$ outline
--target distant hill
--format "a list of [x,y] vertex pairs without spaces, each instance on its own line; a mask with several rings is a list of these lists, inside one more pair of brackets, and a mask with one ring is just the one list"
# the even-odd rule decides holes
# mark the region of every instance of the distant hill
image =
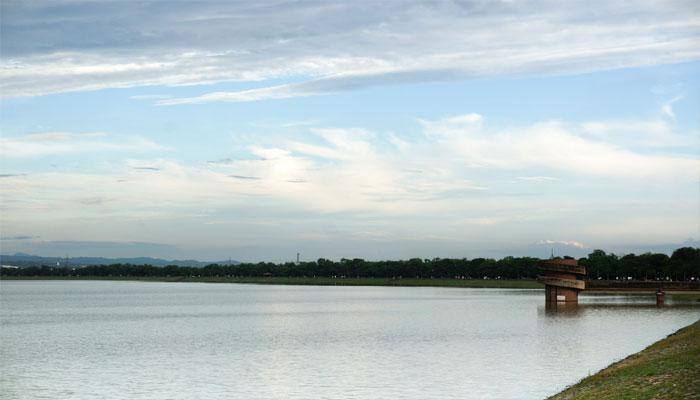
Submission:
[[12,255],[0,255],[0,264],[20,267],[45,266],[75,266],[98,265],[123,264],[163,266],[172,265],[180,266],[201,267],[212,264],[239,264],[239,261],[227,261],[205,262],[194,260],[169,260],[157,258],[146,257],[124,258],[86,257],[72,257],[68,258],[56,257],[46,257],[31,255],[23,253],[16,253]]

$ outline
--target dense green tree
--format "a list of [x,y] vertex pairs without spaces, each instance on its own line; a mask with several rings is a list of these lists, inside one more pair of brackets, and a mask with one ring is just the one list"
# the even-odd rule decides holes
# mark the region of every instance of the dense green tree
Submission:
[[[289,277],[349,277],[404,278],[533,279],[537,276],[539,259],[528,257],[506,257],[499,260],[485,258],[459,259],[436,258],[431,260],[417,258],[395,261],[368,261],[361,259],[343,259],[337,262],[321,258],[316,261],[296,263],[289,262],[280,264],[260,262],[231,265],[210,264],[202,268],[193,267],[137,265],[122,264],[73,267],[37,266],[22,268],[1,268],[0,273],[4,276],[88,276],[111,277],[254,277],[270,276]],[[607,254],[602,250],[595,250],[586,257],[579,259],[579,263],[587,268],[588,279],[611,279],[631,277],[638,280],[651,280],[662,279],[683,280],[700,279],[700,249],[685,247],[675,250],[672,255],[646,253],[640,255],[630,254],[620,257],[614,254]]]

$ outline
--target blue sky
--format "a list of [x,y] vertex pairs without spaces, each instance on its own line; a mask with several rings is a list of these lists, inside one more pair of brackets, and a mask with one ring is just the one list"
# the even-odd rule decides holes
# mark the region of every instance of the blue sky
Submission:
[[557,252],[580,255],[599,247],[614,252],[667,251],[700,238],[700,50],[698,6],[690,2],[642,2],[592,7],[582,3],[515,2],[369,3],[264,2],[254,5],[200,2],[64,2],[9,2],[2,3],[2,84],[0,162],[2,253],[24,252],[46,255],[154,256],[169,258],[287,260],[300,250],[304,259],[353,257],[380,258],[547,255],[553,246]]

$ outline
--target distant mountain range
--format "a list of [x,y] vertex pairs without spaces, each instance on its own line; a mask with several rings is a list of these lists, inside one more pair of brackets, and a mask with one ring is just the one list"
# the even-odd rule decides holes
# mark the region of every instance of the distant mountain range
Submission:
[[194,260],[168,260],[164,259],[147,257],[125,258],[83,257],[68,257],[70,258],[36,256],[23,253],[16,253],[12,255],[0,255],[0,264],[4,266],[30,267],[35,266],[74,266],[122,264],[142,265],[165,266],[172,265],[181,266],[202,267],[212,264],[239,264],[239,262],[234,260],[228,261],[205,262]]

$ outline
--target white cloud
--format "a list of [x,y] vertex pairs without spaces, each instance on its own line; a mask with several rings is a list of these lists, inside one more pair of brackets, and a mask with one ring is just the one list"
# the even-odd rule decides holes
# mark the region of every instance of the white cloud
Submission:
[[608,139],[616,135],[621,136],[627,134],[631,134],[631,139],[639,139],[644,136],[660,137],[664,137],[668,136],[672,133],[670,124],[666,121],[659,119],[654,120],[629,120],[587,122],[581,125],[586,133],[596,136],[607,136]]
[[472,132],[478,131],[482,128],[483,117],[476,113],[470,113],[468,114],[448,117],[432,121],[430,120],[418,119],[418,121],[423,128],[425,133],[431,136],[454,137],[463,136]]
[[[700,147],[700,137],[692,133],[683,133],[677,132],[674,126],[674,121],[666,118],[657,118],[645,120],[623,120],[593,121],[582,124],[581,128],[588,137],[614,144],[620,146],[633,147],[638,146],[660,148],[674,148],[678,150],[686,150]],[[664,111],[663,106],[660,111],[665,114],[671,110]]]
[[18,137],[0,137],[0,155],[10,158],[37,157],[59,154],[103,152],[113,151],[126,152],[139,152],[160,151],[168,149],[148,139],[138,136],[111,136],[103,132],[85,133],[55,132],[47,132],[43,133],[36,133]]
[[72,133],[68,132],[43,132],[39,133],[34,133],[26,135],[25,138],[26,141],[37,142],[64,142],[81,138],[83,139],[88,138],[104,137],[108,135],[107,133],[101,132]]
[[535,243],[538,245],[560,245],[578,248],[583,249],[589,247],[580,242],[572,240],[556,240],[544,239],[546,240],[541,240]]
[[[517,170],[525,168],[541,168],[551,171],[622,178],[651,179],[696,179],[700,161],[695,157],[686,157],[674,155],[652,155],[640,153],[620,147],[615,141],[595,140],[586,135],[590,130],[590,124],[584,124],[583,131],[556,121],[540,123],[531,126],[498,130],[484,129],[469,120],[463,123],[453,123],[454,117],[446,120],[430,121],[421,121],[427,135],[435,137],[435,141],[442,151],[446,151],[454,157],[461,157],[464,166],[494,169]],[[644,135],[653,135],[653,132],[643,131]]]
[[555,177],[543,176],[524,176],[520,177],[515,178],[520,181],[531,182],[554,182],[561,181],[561,179]]
[[[295,83],[231,92],[217,92],[184,99],[161,100],[160,104],[179,104],[215,101],[251,101],[315,95],[368,86],[513,73],[566,73],[689,61],[700,58],[697,34],[700,23],[694,2],[665,2],[643,1],[632,4],[608,2],[591,7],[588,2],[476,2],[463,3],[437,2],[266,3],[253,6],[241,2],[145,3],[143,7],[123,7],[122,2],[101,2],[100,7],[69,2],[53,2],[49,5],[14,2],[3,4],[3,58],[0,68],[3,97],[28,96],[69,91],[152,85],[190,85],[229,81],[247,82],[291,78]],[[274,27],[261,36],[260,26]]]
[[180,98],[161,100],[157,101],[156,105],[162,106],[188,104],[199,104],[213,102],[244,102],[275,99],[282,99],[294,97],[302,97],[316,95],[321,93],[308,92],[296,90],[299,86],[287,84],[270,87],[233,92],[218,92],[210,93],[200,96],[188,98]]
[[667,101],[662,104],[661,109],[662,114],[669,118],[674,119],[676,118],[675,114],[673,110],[673,104],[678,101],[684,98],[682,97],[684,96],[677,96]]

